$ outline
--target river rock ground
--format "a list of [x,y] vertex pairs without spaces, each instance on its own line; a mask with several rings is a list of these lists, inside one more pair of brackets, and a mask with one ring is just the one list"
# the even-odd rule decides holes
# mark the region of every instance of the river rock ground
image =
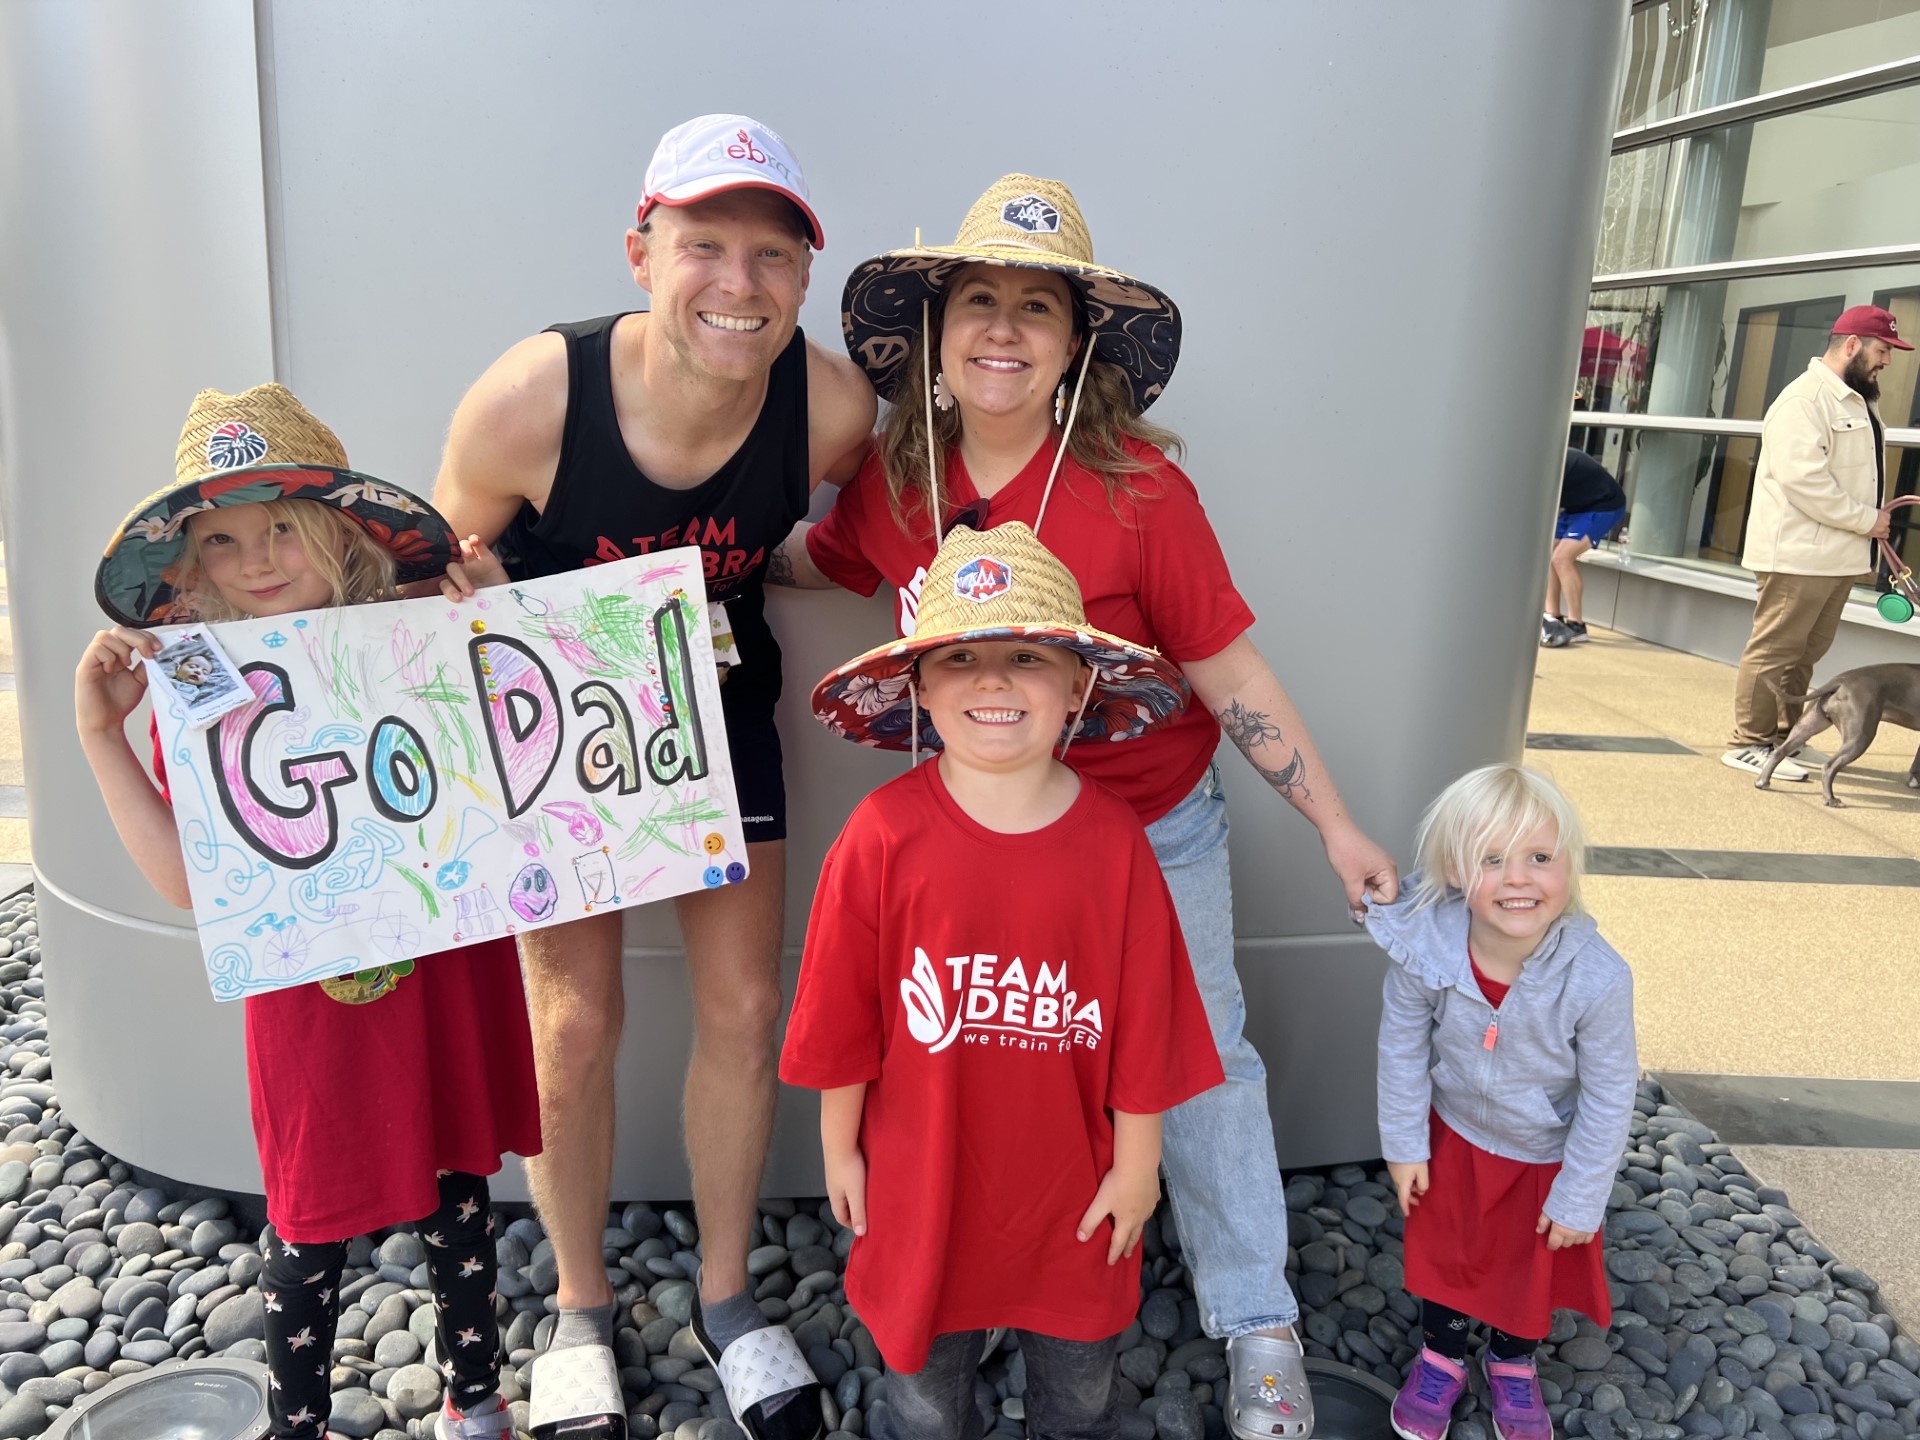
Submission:
[[[1559,1434],[1598,1440],[1912,1440],[1920,1435],[1920,1348],[1879,1305],[1874,1280],[1831,1255],[1794,1215],[1788,1196],[1752,1180],[1732,1152],[1645,1080],[1603,1235],[1616,1315],[1608,1328],[1562,1311],[1540,1356],[1543,1385]],[[0,1440],[39,1435],[80,1395],[169,1360],[225,1354],[263,1360],[259,1238],[218,1195],[147,1182],[73,1130],[55,1089],[32,893],[25,891],[0,905]],[[1418,1343],[1417,1304],[1403,1289],[1401,1218],[1381,1166],[1346,1165],[1289,1179],[1290,1266],[1309,1353],[1354,1364],[1398,1385]],[[741,1440],[688,1326],[700,1235],[691,1208],[630,1203],[609,1213],[602,1255],[619,1297],[616,1350],[636,1438]],[[423,1243],[402,1229],[353,1243],[331,1368],[335,1433],[386,1440],[429,1434],[442,1395]],[[846,1303],[841,1279],[852,1238],[820,1200],[765,1200],[750,1265],[758,1300],[771,1322],[788,1324],[827,1387],[835,1440],[866,1435],[885,1400],[885,1370],[870,1335]],[[1206,1336],[1165,1208],[1145,1232],[1141,1310],[1121,1341],[1117,1381],[1128,1440],[1221,1440],[1223,1345]],[[536,1219],[509,1206],[498,1215],[499,1309],[508,1361],[502,1385],[524,1434],[528,1367],[547,1342],[557,1277],[551,1247]],[[1023,1436],[1025,1373],[1011,1338],[984,1362],[975,1393],[995,1435]],[[1457,1408],[1453,1440],[1494,1440],[1477,1390]]]

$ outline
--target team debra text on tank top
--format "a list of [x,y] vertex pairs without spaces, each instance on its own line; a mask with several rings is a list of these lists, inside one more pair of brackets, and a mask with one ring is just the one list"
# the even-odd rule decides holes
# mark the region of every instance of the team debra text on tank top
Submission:
[[544,511],[525,502],[503,539],[510,570],[517,578],[533,578],[680,546],[700,547],[708,597],[725,605],[738,657],[720,691],[726,711],[771,715],[781,689],[780,649],[763,614],[765,560],[809,509],[807,360],[804,335],[798,330],[772,366],[760,415],[740,447],[708,479],[689,489],[670,489],[652,482],[633,461],[619,430],[612,385],[611,354],[613,330],[623,314],[549,327],[564,338],[568,357],[568,404],[558,467]]

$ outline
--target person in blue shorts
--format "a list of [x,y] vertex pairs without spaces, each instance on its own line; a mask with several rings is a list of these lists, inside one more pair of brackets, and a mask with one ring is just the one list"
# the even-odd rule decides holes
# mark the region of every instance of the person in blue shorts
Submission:
[[1599,545],[1626,517],[1625,493],[1612,475],[1596,460],[1580,449],[1569,447],[1564,469],[1559,514],[1554,533],[1540,643],[1549,649],[1587,642],[1589,633],[1582,617],[1582,579],[1578,564],[1578,556]]

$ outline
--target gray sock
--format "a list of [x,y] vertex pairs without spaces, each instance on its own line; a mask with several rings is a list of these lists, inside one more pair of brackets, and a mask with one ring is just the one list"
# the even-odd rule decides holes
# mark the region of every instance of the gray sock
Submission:
[[[745,1289],[720,1301],[700,1304],[702,1325],[711,1341],[722,1351],[744,1335],[767,1327],[769,1322],[749,1292]],[[770,1417],[805,1392],[798,1390],[767,1398],[763,1405],[763,1413]]]
[[549,1349],[556,1350],[582,1345],[612,1346],[613,1338],[615,1304],[611,1301],[602,1306],[560,1310],[549,1344]]
[[744,1335],[767,1327],[769,1322],[749,1292],[745,1289],[718,1302],[701,1303],[703,1326],[714,1344],[723,1350]]

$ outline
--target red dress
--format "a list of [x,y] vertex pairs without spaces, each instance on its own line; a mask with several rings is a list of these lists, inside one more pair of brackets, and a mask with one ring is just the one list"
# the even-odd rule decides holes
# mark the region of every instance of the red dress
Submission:
[[[331,1242],[426,1217],[439,1205],[436,1170],[492,1175],[506,1151],[530,1157],[540,1151],[539,1111],[530,1030],[515,943],[503,938],[420,958],[413,971],[376,1000],[354,1004],[336,1000],[317,982],[250,996],[243,1001],[251,1110],[270,1219],[281,1237],[299,1244]],[[171,802],[156,728],[153,769],[162,794]]]
[[[1601,1240],[1552,1252],[1537,1226],[1559,1167],[1557,1163],[1533,1163],[1492,1155],[1459,1136],[1436,1113],[1432,1116],[1428,1190],[1405,1220],[1406,1289],[1520,1338],[1544,1338],[1551,1329],[1554,1309],[1577,1309],[1602,1326],[1609,1325],[1612,1311]],[[1472,971],[1485,998],[1498,1010],[1510,986],[1488,978],[1475,963]]]

